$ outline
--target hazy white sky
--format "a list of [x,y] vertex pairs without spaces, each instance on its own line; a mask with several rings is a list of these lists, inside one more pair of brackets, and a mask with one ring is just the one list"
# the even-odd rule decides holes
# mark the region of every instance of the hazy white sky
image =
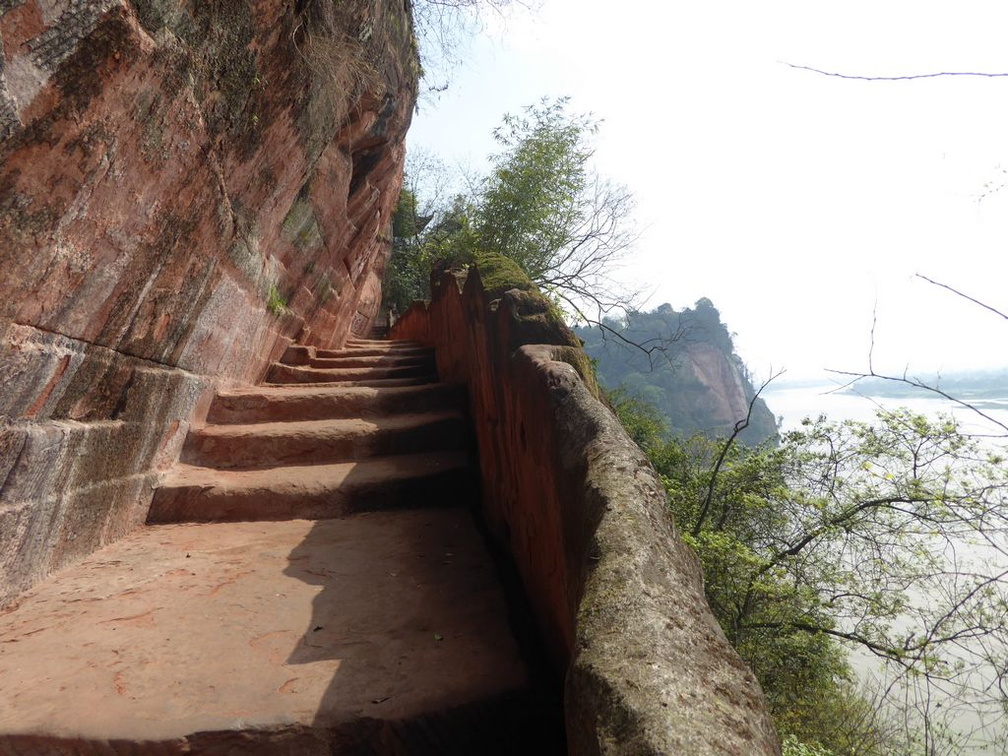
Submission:
[[595,162],[600,174],[629,186],[638,201],[638,223],[646,230],[620,274],[631,285],[644,285],[652,293],[649,305],[687,306],[706,295],[720,310],[742,356],[758,376],[783,367],[791,378],[817,374],[824,368],[855,370],[866,368],[873,309],[877,310],[875,366],[892,372],[1008,365],[1008,322],[912,277],[918,272],[947,283],[1008,312],[1008,187],[981,199],[986,187],[1008,179],[1008,78],[943,78],[901,82],[850,81],[794,70],[782,61],[852,74],[899,75],[945,71],[1008,71],[1008,4],[1001,2],[724,2],[545,0],[539,12],[494,21],[438,102],[423,104],[410,135],[410,145],[435,151],[450,163],[477,164],[494,148],[489,135],[502,116],[546,96],[570,95],[573,111],[590,111],[603,120]]

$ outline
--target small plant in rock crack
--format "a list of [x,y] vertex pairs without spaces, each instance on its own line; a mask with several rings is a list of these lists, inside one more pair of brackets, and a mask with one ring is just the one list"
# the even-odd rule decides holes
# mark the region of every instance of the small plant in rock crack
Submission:
[[267,295],[267,308],[269,312],[276,316],[280,316],[288,312],[287,303],[286,299],[281,295],[279,290],[275,285],[271,285]]

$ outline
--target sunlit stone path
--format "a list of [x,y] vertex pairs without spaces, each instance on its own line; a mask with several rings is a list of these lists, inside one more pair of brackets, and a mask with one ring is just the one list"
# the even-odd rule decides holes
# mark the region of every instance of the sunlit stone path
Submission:
[[551,753],[563,750],[552,707],[532,681],[526,651],[512,630],[514,612],[472,515],[476,492],[463,390],[437,382],[431,351],[406,343],[355,341],[339,352],[294,346],[269,372],[266,385],[219,394],[204,426],[190,432],[179,463],[156,492],[147,527],[40,583],[0,616],[0,753],[382,753],[399,754]]

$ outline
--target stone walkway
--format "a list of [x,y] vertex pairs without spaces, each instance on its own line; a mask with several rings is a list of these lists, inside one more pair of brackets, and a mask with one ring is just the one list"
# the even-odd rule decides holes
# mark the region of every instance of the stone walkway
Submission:
[[219,395],[204,427],[189,434],[180,464],[154,498],[149,526],[40,583],[0,615],[0,753],[288,753],[419,754],[546,753],[562,751],[552,710],[537,691],[509,624],[509,609],[495,569],[470,514],[476,487],[468,462],[463,393],[434,381],[432,356],[412,345],[356,342],[340,353],[293,347],[270,374],[271,385]]

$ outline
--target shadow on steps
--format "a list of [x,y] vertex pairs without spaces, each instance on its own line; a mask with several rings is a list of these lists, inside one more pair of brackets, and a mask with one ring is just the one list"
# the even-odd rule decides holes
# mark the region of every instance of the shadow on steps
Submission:
[[316,522],[302,544],[291,552],[287,574],[321,588],[313,602],[312,621],[286,663],[295,665],[336,658],[338,667],[321,700],[312,725],[332,736],[341,753],[387,755],[566,754],[560,686],[544,669],[537,639],[528,633],[532,623],[521,597],[502,591],[501,568],[490,557],[467,507],[453,510],[415,512],[410,524],[385,522],[382,527],[396,530],[348,544],[328,522]]

